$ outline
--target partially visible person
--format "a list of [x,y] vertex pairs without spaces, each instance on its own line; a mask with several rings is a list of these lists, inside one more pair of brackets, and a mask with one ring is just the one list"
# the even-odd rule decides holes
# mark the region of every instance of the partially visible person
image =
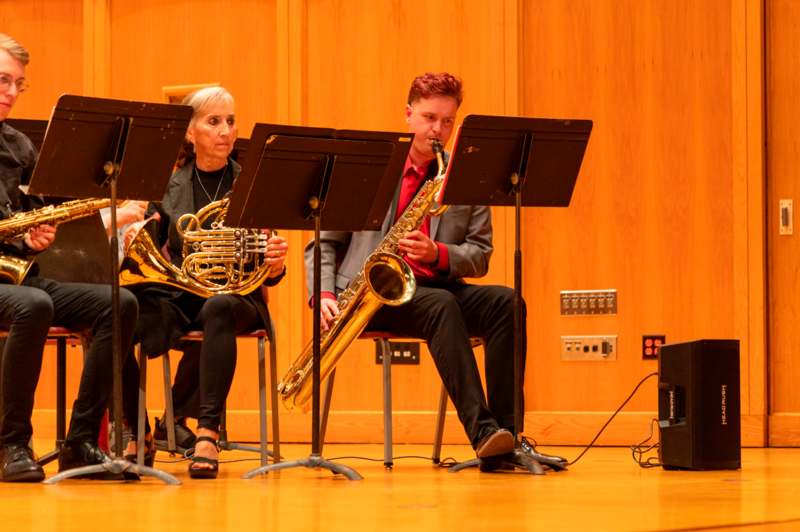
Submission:
[[[35,264],[21,285],[0,284],[0,325],[9,328],[9,334],[2,353],[2,378],[0,382],[0,479],[6,481],[34,482],[44,479],[44,471],[35,460],[28,444],[33,434],[31,419],[35,392],[41,368],[43,350],[49,327],[53,325],[88,331],[92,338],[91,346],[86,354],[77,397],[74,403],[68,433],[59,455],[59,471],[106,462],[110,459],[97,445],[101,422],[110,396],[113,379],[111,293],[110,286],[78,283],[63,283],[37,276]],[[35,165],[37,153],[30,139],[4,122],[18,98],[27,88],[25,72],[29,59],[28,51],[10,36],[0,33],[0,218],[5,219],[17,213],[41,206],[39,199],[21,193],[20,186],[28,183]],[[56,238],[56,227],[43,224],[26,232],[22,239],[0,242],[0,256],[28,258],[48,248]],[[121,342],[124,352],[128,352],[137,317],[137,300],[128,290],[120,289]],[[121,475],[108,472],[96,474],[91,478],[122,479]]]

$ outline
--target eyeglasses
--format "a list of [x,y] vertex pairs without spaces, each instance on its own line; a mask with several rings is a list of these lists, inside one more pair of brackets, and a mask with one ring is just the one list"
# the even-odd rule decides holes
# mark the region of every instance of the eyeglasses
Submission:
[[22,78],[15,80],[8,74],[0,74],[0,90],[5,91],[11,88],[12,84],[15,86],[18,93],[23,93],[28,89],[29,85],[26,79]]

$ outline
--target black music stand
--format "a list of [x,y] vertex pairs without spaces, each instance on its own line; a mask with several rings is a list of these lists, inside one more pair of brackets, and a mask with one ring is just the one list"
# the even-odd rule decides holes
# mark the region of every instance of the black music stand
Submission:
[[[557,470],[566,468],[566,461],[556,460],[552,462],[532,459],[520,450],[519,430],[522,425],[524,412],[522,390],[524,375],[522,352],[522,262],[520,241],[521,207],[567,207],[570,202],[592,127],[592,121],[473,115],[469,115],[465,119],[457,135],[447,173],[443,204],[515,206],[514,297],[514,436],[517,448],[507,460],[507,464],[535,474],[543,474],[540,462]],[[480,459],[473,459],[450,468],[451,473],[480,463]]]
[[320,301],[321,283],[320,231],[324,228],[329,230],[356,231],[379,228],[383,220],[372,216],[372,212],[388,210],[391,194],[379,192],[393,187],[384,183],[388,179],[397,183],[401,173],[388,170],[397,159],[397,145],[402,145],[407,154],[411,136],[391,134],[372,136],[365,134],[359,141],[354,134],[343,140],[332,130],[257,124],[253,130],[243,171],[238,178],[231,197],[227,218],[231,226],[314,230],[312,416],[312,450],[308,458],[262,466],[246,473],[243,478],[252,478],[263,473],[296,467],[323,468],[342,474],[349,480],[361,480],[362,476],[349,467],[326,460],[321,456],[320,433]]
[[[75,198],[110,197],[111,239],[110,246],[111,272],[119,272],[116,206],[117,198],[157,201],[161,199],[192,113],[189,106],[149,103],[64,95],[58,101],[51,118],[31,181],[30,192]],[[119,314],[119,280],[117,275],[112,275],[113,412],[115,421],[114,458],[106,463],[67,470],[47,479],[44,483],[53,484],[61,480],[91,473],[110,472],[116,474],[128,472],[144,476],[153,476],[168,484],[181,484],[176,478],[158,470],[126,461],[122,456],[122,388],[121,381],[122,361]]]

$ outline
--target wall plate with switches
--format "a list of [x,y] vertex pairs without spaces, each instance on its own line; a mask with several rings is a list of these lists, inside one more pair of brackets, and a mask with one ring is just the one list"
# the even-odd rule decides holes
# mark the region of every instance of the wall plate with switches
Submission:
[[617,293],[616,289],[605,289],[603,290],[565,290],[560,292],[560,305],[561,315],[583,315],[606,314],[617,314]]
[[617,354],[617,335],[599,335],[597,336],[561,336],[561,360],[616,360]]
[[[420,346],[419,342],[398,342],[390,341],[389,346],[391,357],[391,364],[419,365],[420,361]],[[380,342],[375,342],[376,351],[375,356],[376,364],[381,365],[383,361],[382,351]]]

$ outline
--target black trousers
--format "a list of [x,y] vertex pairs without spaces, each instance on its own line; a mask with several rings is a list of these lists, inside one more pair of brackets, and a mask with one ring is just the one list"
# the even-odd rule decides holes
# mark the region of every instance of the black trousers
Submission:
[[[187,417],[199,418],[199,385],[201,342],[188,342],[182,348],[183,354],[179,361],[175,378],[172,385],[173,409],[176,419]],[[136,358],[131,354],[125,361],[123,369],[123,412],[129,428],[134,437],[138,434],[138,399],[140,372]],[[145,414],[145,433],[149,434],[151,430],[149,415]]]
[[261,320],[255,305],[247,298],[235,295],[219,295],[204,299],[194,296],[190,299],[194,300],[183,309],[196,316],[194,324],[202,329],[204,338],[200,349],[199,372],[199,398],[198,427],[218,431],[222,413],[232,382],[235,370],[237,357],[236,334],[257,328]]
[[[222,413],[232,382],[237,361],[236,335],[260,327],[261,321],[257,308],[249,298],[233,295],[219,295],[206,299],[185,292],[178,300],[181,312],[191,320],[187,330],[203,330],[203,341],[184,344],[185,354],[178,366],[178,372],[173,390],[173,397],[177,399],[176,417],[193,416],[198,417],[198,427],[218,431]],[[138,390],[139,370],[136,362],[129,362],[124,369],[125,405],[125,415],[135,434],[138,403]]]
[[200,406],[199,380],[202,343],[193,341],[185,343],[182,347],[183,354],[179,360],[172,389],[174,416],[178,419],[188,417],[199,418]]
[[[375,315],[368,326],[368,330],[391,332],[400,336],[417,337],[425,339],[440,375],[473,447],[489,432],[498,428],[514,429],[513,290],[502,286],[473,285],[453,282],[418,286],[415,294],[409,303],[396,307],[383,306]],[[477,365],[470,342],[470,337],[482,338],[485,349],[485,366],[488,401],[484,394]],[[523,337],[522,346],[527,345]]]
[[[49,327],[53,325],[88,331],[92,338],[91,346],[85,358],[77,397],[74,402],[67,440],[73,442],[97,442],[101,421],[111,393],[113,375],[111,293],[110,286],[78,283],[64,283],[42,278],[34,277],[25,280],[22,286],[0,284],[0,322],[11,330],[2,353],[2,377],[0,384],[3,405],[0,414],[0,444],[27,443],[32,435],[31,417],[35,392],[42,364],[43,349]],[[138,309],[136,298],[128,290],[120,289],[121,338],[123,354],[128,353],[137,317]]]

